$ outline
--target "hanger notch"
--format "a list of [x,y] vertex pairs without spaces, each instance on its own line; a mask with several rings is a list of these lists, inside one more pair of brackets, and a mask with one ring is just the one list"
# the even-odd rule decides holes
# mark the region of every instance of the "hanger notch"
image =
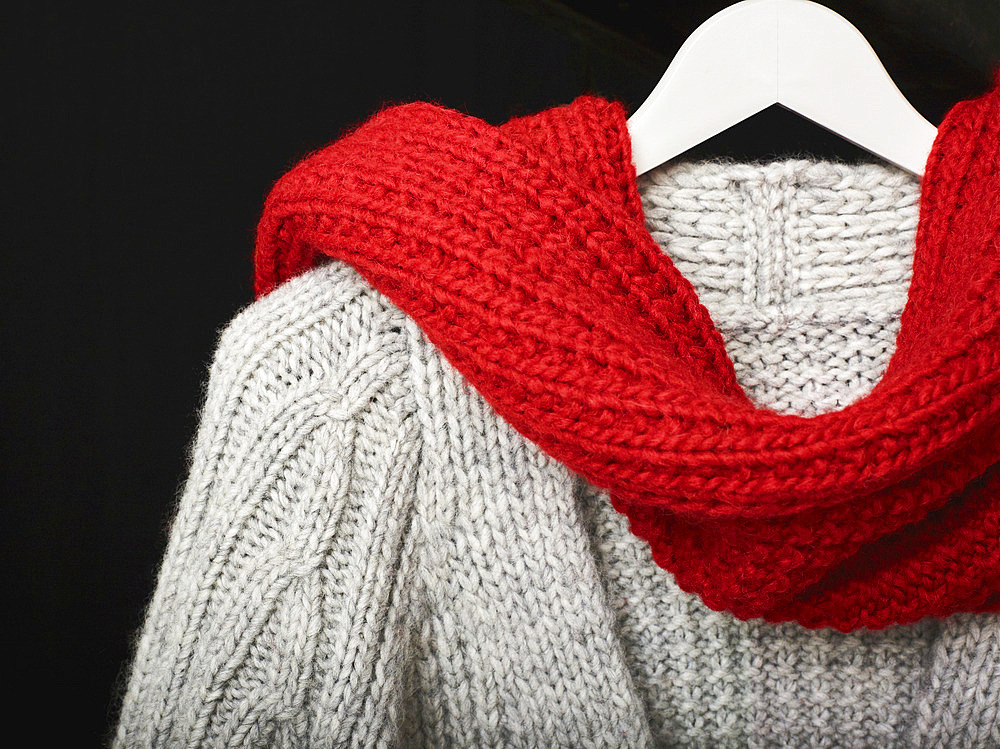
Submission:
[[903,97],[863,34],[839,14],[811,0],[743,0],[710,17],[687,39],[648,98],[628,120],[634,162],[640,175],[776,103],[810,120],[920,178],[938,130]]

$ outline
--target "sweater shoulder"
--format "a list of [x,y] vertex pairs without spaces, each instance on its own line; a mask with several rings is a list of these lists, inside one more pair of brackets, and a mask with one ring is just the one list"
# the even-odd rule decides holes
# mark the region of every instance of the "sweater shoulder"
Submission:
[[410,351],[414,334],[406,314],[372,286],[353,267],[338,261],[331,261],[296,276],[239,311],[220,329],[203,391],[199,434],[190,449],[205,449],[213,439],[225,439],[229,447],[288,427],[290,416],[307,410],[321,420],[377,420],[379,429],[404,422],[414,410],[409,373]]
[[298,275],[242,309],[221,328],[213,361],[213,375],[220,369],[239,369],[245,373],[265,371],[284,378],[288,386],[306,379],[330,377],[347,368],[383,363],[387,360],[406,361],[407,315],[373,287],[352,267],[338,261],[331,261]]

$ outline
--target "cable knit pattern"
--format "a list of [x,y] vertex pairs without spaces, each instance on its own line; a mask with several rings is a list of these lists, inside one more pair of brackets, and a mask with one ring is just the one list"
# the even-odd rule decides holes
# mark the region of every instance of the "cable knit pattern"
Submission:
[[[842,408],[809,415],[759,407],[742,388],[723,336],[693,286],[646,228],[623,105],[591,95],[496,126],[439,105],[417,102],[388,107],[284,175],[269,195],[256,237],[257,293],[263,294],[327,256],[346,261],[420,325],[428,337],[507,422],[551,456],[604,489],[682,588],[736,617],[841,629],[875,628],[958,612],[1000,610],[1000,73],[994,90],[954,106],[944,119],[930,155],[919,205],[911,279],[893,354],[871,391]],[[860,237],[819,203],[812,219],[797,222],[809,206],[787,210],[788,226],[761,217],[773,206],[798,197],[793,184],[772,172],[762,176],[762,195],[738,220],[773,232],[725,270],[742,266],[742,297],[766,316],[795,314],[789,295],[798,286],[822,299],[826,285],[842,283],[834,267]],[[869,196],[855,230],[877,232],[894,206],[879,194]],[[827,333],[844,341],[859,306],[838,290],[839,302],[821,306],[824,319],[841,318],[847,326]],[[761,358],[777,358],[790,348],[809,358],[817,342],[802,330],[798,342],[766,341]],[[809,240],[828,235],[841,249],[790,263],[801,235]],[[864,180],[848,176],[833,210],[851,212]],[[838,356],[858,355],[832,341],[819,347]]]
[[[1000,615],[967,614],[851,633],[735,619],[681,590],[601,489],[550,456],[508,424],[401,309],[341,260],[328,260],[245,308],[223,331],[213,360],[189,474],[133,664],[115,743],[119,747],[481,747],[774,747],[1000,747]],[[917,183],[891,167],[789,161],[766,165],[668,164],[640,179],[647,228],[693,283],[723,335],[740,382],[753,401],[785,411],[835,409],[867,394],[887,368],[910,280],[916,225]]]

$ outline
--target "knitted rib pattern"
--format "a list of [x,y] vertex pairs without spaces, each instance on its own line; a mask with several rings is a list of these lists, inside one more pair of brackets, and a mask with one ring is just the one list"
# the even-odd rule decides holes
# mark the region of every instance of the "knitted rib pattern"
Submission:
[[[872,391],[844,408],[809,416],[759,407],[742,389],[724,339],[692,285],[646,229],[631,156],[625,111],[620,103],[590,96],[497,126],[424,101],[389,107],[293,168],[271,191],[257,232],[257,293],[261,295],[328,255],[346,261],[420,325],[429,338],[505,420],[559,461],[610,493],[614,506],[629,517],[633,532],[650,543],[654,559],[711,608],[749,617],[851,630],[1000,607],[1000,77],[994,91],[954,106],[942,123],[924,178],[909,290],[893,356]],[[766,300],[782,288],[765,270],[758,293]]]
[[[600,489],[553,458],[509,425],[404,312],[346,263],[333,259],[288,281],[241,312],[222,332],[212,363],[189,472],[128,681],[115,745],[119,747],[488,747],[857,747],[1000,747],[1000,615],[967,614],[851,633],[735,619],[681,590]],[[844,407],[876,384],[888,365],[911,277],[918,185],[893,168],[793,161],[766,165],[705,164],[665,166],[640,179],[648,229],[692,281],[721,330],[741,384],[753,400],[786,411]]]
[[868,165],[850,167],[799,160],[766,165],[706,164],[653,170],[640,178],[642,205],[651,235],[693,285],[724,339],[740,385],[755,403],[776,411],[809,415],[844,408],[868,393],[885,373],[895,343],[911,277],[913,249],[919,214],[919,185],[909,174]]

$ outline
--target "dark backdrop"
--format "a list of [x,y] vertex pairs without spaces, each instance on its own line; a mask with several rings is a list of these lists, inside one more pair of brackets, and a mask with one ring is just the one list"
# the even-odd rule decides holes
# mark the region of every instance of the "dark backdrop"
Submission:
[[[430,99],[494,122],[569,101],[585,90],[623,101],[632,112],[652,89],[679,45],[699,22],[728,2],[538,2],[491,0],[339,3],[327,1],[268,6],[231,3],[160,9],[35,3],[5,17],[5,122],[14,127],[3,145],[5,242],[2,269],[2,438],[4,507],[2,565],[6,585],[5,641],[14,693],[8,727],[40,707],[42,746],[62,734],[86,745],[105,741],[115,719],[129,650],[164,547],[168,520],[185,476],[187,450],[195,431],[205,377],[218,330],[251,298],[251,238],[262,200],[274,180],[300,157],[376,111],[381,103]],[[935,124],[952,103],[985,90],[1000,55],[1000,0],[830,1],[867,35],[905,95]],[[852,146],[780,109],[770,110],[699,147],[699,154],[762,158],[805,153],[848,159],[866,158]]]

